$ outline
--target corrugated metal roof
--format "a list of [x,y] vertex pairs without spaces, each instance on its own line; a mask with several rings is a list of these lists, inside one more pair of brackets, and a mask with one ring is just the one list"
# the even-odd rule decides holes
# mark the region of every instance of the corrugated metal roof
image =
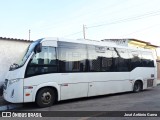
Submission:
[[11,40],[20,41],[29,42],[33,42],[33,40],[22,39],[14,38],[1,37],[0,38],[0,39],[7,40]]

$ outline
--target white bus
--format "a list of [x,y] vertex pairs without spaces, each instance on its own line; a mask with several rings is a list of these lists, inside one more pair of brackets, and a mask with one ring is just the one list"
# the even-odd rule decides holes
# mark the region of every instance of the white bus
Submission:
[[44,38],[33,42],[29,46],[20,62],[11,66],[5,80],[4,87],[3,95],[5,100],[14,103],[18,103],[35,102],[41,107],[45,107],[50,106],[57,101],[77,98],[86,97],[116,93],[130,91],[138,92],[151,87],[156,86],[157,72],[156,60],[155,59],[152,50],[147,49],[131,48],[132,47],[118,45],[104,41],[78,40],[72,40],[56,38]]

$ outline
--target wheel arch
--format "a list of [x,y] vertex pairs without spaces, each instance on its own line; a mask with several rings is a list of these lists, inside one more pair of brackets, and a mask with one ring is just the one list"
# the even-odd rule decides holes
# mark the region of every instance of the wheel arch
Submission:
[[37,94],[40,89],[46,88],[50,88],[54,90],[55,90],[57,96],[56,97],[57,101],[61,100],[60,99],[60,89],[58,84],[56,83],[48,82],[50,83],[39,84],[41,85],[36,86],[35,90],[34,90],[32,98],[33,98],[33,102],[35,102]]
[[137,79],[135,80],[134,81],[133,88],[134,90],[134,85],[136,82],[140,82],[141,84],[141,86],[143,91],[143,87],[144,83],[142,79]]

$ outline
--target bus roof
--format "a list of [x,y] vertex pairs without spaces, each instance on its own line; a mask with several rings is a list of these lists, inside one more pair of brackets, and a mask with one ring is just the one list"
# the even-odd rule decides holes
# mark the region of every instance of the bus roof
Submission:
[[[116,39],[118,40],[125,41],[123,45],[123,42],[119,43],[120,44],[113,43],[115,42],[109,42],[114,39],[107,39],[99,41],[98,40],[82,39],[68,39],[64,38],[52,37],[46,37],[45,39],[44,37],[42,41],[56,41],[69,42],[74,43],[85,44],[90,45],[105,46],[112,47],[123,48],[132,49],[139,50],[150,51],[150,49],[141,48],[128,46],[128,41],[130,40],[134,40],[132,39]],[[154,45],[152,46],[157,47],[159,46],[155,46]],[[115,38],[114,40],[116,40]]]

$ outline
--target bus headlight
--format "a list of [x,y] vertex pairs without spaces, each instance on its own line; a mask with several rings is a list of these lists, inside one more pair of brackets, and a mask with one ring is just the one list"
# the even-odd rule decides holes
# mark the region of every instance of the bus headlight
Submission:
[[17,82],[21,79],[15,79],[13,80],[9,80],[9,85],[13,85],[12,84]]

